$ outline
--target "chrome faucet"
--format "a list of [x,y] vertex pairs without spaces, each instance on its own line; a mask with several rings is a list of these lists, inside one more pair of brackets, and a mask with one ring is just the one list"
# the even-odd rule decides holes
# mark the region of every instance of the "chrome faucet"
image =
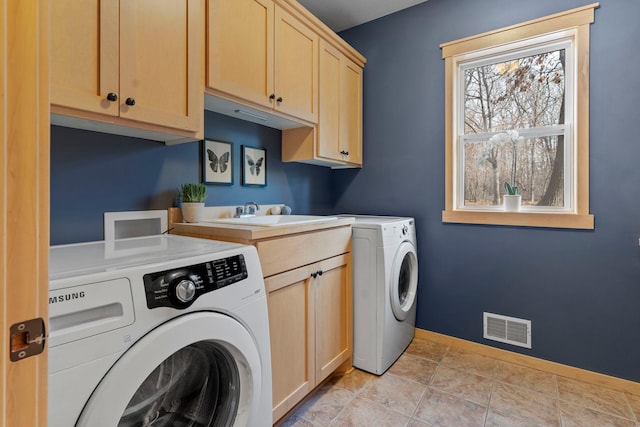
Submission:
[[255,216],[255,212],[259,210],[259,205],[255,202],[248,202],[241,206],[237,207],[236,210],[236,217],[246,217]]

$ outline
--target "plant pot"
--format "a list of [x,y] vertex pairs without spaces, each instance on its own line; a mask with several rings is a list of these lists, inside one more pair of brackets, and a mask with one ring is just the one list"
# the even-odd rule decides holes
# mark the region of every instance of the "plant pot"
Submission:
[[187,222],[191,223],[200,222],[203,217],[204,202],[200,203],[192,202],[182,202],[182,207],[181,207],[183,219]]
[[521,203],[521,195],[504,195],[503,197],[504,205],[504,209],[505,211],[514,212],[520,211]]

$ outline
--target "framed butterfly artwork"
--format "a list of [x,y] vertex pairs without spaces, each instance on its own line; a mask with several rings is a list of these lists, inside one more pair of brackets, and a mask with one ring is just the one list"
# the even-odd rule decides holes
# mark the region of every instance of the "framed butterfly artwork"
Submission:
[[263,187],[267,185],[266,176],[267,171],[266,166],[266,150],[264,149],[246,146],[242,145],[242,185],[246,186]]
[[231,143],[211,140],[204,140],[203,147],[203,182],[206,184],[229,185],[233,185],[233,152]]

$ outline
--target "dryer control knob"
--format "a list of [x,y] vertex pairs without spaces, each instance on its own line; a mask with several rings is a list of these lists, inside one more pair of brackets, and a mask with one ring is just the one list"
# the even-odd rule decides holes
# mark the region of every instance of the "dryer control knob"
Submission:
[[408,233],[408,226],[406,225],[405,224],[402,228],[402,233],[403,235],[407,235]]
[[175,295],[178,300],[184,303],[187,303],[192,301],[195,295],[196,289],[194,282],[190,280],[186,279],[182,279],[175,287]]

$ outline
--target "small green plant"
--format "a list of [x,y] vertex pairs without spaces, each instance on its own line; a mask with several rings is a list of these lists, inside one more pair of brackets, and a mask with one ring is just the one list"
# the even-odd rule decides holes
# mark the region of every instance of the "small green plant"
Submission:
[[507,182],[505,181],[504,183],[504,187],[508,195],[517,195],[519,194],[518,187],[516,186],[512,186]]
[[200,203],[205,202],[206,196],[206,185],[199,183],[188,183],[182,184],[181,191],[181,196],[182,202],[189,203]]

